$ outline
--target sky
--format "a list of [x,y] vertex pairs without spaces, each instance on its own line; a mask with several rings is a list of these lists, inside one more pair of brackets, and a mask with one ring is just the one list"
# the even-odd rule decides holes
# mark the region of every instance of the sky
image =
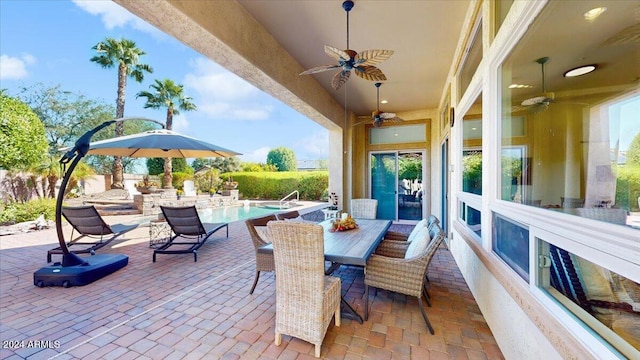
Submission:
[[89,59],[96,54],[92,47],[107,37],[131,39],[145,54],[140,61],[154,68],[153,74],[146,74],[142,84],[128,78],[126,92],[125,116],[142,116],[165,123],[166,109],[144,109],[145,98],[136,99],[135,95],[142,90],[153,91],[148,87],[156,80],[170,79],[184,86],[184,92],[199,109],[174,116],[173,130],[244,154],[239,158],[243,161],[265,163],[269,150],[281,146],[293,149],[298,160],[328,159],[328,131],[314,122],[173,38],[151,26],[112,1],[50,0],[0,0],[0,89],[6,89],[9,96],[16,96],[20,88],[32,86],[41,83],[48,87],[60,85],[61,89],[115,106],[117,91],[117,68],[104,69]]

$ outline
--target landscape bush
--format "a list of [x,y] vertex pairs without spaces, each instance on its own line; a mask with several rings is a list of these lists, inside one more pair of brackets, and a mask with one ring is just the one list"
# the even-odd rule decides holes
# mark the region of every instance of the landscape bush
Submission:
[[615,204],[617,207],[625,209],[629,211],[639,211],[638,197],[640,197],[640,166],[630,166],[628,167],[619,167],[617,170],[617,174],[616,195]]
[[328,171],[311,171],[307,172],[237,172],[220,174],[224,180],[231,176],[234,181],[238,182],[238,189],[243,198],[254,199],[280,200],[295,190],[298,190],[300,194],[300,200],[319,201],[326,201],[323,197],[327,190],[328,186]]
[[41,199],[36,199],[23,203],[13,202],[2,204],[0,206],[0,225],[3,225],[36,220],[40,215],[44,214],[45,219],[50,220],[54,220],[55,216],[55,207],[56,199],[46,198]]

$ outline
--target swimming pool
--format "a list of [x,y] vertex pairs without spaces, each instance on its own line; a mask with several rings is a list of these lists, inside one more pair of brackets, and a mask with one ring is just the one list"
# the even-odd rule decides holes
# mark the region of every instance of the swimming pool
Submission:
[[199,209],[198,212],[203,223],[228,223],[247,219],[249,218],[263,216],[269,214],[280,212],[280,209],[272,209],[253,206],[228,206],[230,207],[213,208]]

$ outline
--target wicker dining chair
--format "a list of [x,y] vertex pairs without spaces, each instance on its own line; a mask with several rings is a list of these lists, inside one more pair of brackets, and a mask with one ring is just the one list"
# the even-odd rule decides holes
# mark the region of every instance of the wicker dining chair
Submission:
[[376,219],[377,211],[378,199],[352,199],[350,208],[351,216],[356,219]]
[[275,266],[273,253],[265,252],[261,252],[261,247],[272,242],[268,237],[268,230],[266,226],[269,221],[275,221],[277,220],[274,214],[264,216],[245,220],[245,222],[253,243],[256,257],[256,266],[254,282],[249,294],[253,294],[259,278],[261,270],[270,272],[275,271]]
[[422,227],[426,227],[430,228],[433,227],[433,224],[439,224],[439,219],[435,215],[431,215],[426,219],[422,219],[417,223],[409,234],[402,232],[390,230],[386,232],[384,236],[384,240],[389,240],[406,241],[416,233]]
[[292,219],[296,219],[300,217],[301,216],[299,212],[296,210],[292,210],[294,211],[289,211],[284,213],[280,213],[276,214],[277,219],[279,220]]
[[430,239],[428,233],[423,232],[422,237],[408,244],[404,257],[392,257],[375,254],[371,256],[367,262],[365,269],[365,321],[369,314],[369,286],[416,297],[424,320],[431,334],[435,333],[422,304],[422,296],[426,294],[425,280],[428,266],[435,253],[444,239],[444,233],[440,232],[435,239]]
[[584,198],[579,198],[561,197],[561,208],[579,208],[584,206],[585,200]]
[[627,212],[625,209],[605,208],[577,208],[576,212],[578,216],[602,221],[622,225],[626,225],[627,219]]
[[280,346],[283,334],[295,337],[309,342],[315,345],[315,356],[319,358],[322,343],[332,318],[335,314],[335,325],[340,327],[340,316],[341,282],[339,278],[325,275],[324,246],[324,229],[321,225],[304,223],[279,221],[269,222],[267,226],[273,243],[273,251],[277,273],[276,280],[276,308],[275,345]]

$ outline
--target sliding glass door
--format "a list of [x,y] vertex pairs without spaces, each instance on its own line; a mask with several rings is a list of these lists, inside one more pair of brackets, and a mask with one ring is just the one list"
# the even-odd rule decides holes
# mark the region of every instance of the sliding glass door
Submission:
[[424,153],[420,151],[404,151],[402,152],[372,152],[370,156],[370,180],[371,198],[378,200],[377,218],[399,221],[406,220],[419,220],[423,218],[423,211],[425,199],[424,190],[422,186]]

